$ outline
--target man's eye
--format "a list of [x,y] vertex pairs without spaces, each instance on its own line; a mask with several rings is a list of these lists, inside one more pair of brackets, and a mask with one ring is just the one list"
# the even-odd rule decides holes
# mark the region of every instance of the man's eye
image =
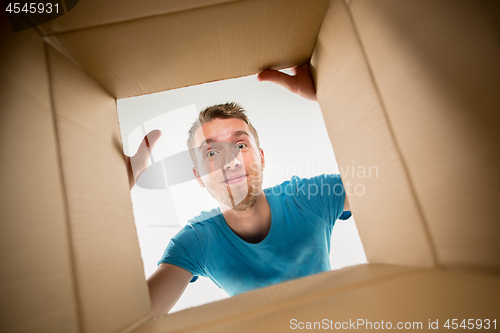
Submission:
[[243,149],[247,147],[248,146],[244,143],[239,143],[234,147],[238,149]]
[[213,151],[208,151],[207,154],[206,154],[208,158],[210,158],[214,157],[217,153],[218,152],[211,150]]

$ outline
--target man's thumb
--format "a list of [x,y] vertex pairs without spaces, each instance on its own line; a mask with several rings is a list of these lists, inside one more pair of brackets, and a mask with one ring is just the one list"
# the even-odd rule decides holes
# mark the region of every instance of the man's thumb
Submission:
[[152,149],[160,137],[161,137],[162,133],[160,130],[154,130],[150,132],[145,136],[143,141],[145,142],[146,146],[151,148]]
[[140,160],[147,159],[151,153],[154,146],[162,134],[160,130],[153,130],[146,135],[140,145],[136,154],[134,157],[139,159]]
[[257,77],[258,81],[268,81],[280,85],[284,87],[293,93],[297,93],[297,81],[295,76],[291,76],[285,73],[275,70],[266,70],[259,73]]

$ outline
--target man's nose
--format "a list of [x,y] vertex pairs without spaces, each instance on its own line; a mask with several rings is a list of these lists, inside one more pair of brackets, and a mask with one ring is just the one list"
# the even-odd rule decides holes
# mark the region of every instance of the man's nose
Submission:
[[226,162],[224,166],[223,167],[224,170],[233,169],[234,169],[238,167],[242,164],[239,158],[240,157],[239,154],[237,156],[233,154],[227,154],[226,157]]

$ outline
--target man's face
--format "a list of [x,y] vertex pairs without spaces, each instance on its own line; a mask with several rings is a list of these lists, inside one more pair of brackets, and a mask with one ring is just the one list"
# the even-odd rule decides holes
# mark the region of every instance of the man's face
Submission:
[[202,126],[195,132],[193,146],[198,166],[192,169],[201,187],[206,187],[210,195],[222,205],[240,211],[245,210],[253,206],[261,192],[262,182],[262,172],[264,165],[264,157],[262,149],[258,148],[255,139],[248,126],[243,120],[231,118],[232,119],[216,119]]

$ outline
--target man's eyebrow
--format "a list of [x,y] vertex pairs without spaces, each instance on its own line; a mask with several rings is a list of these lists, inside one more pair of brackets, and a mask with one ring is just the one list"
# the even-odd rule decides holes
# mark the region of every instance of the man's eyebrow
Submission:
[[[246,131],[242,130],[237,130],[239,131],[234,131],[231,136],[237,138],[235,137],[245,136],[250,137],[250,136]],[[217,142],[211,138],[206,138],[208,139],[203,140],[198,147],[198,151],[202,149],[202,147],[211,142]]]
[[238,130],[238,131],[233,132],[233,135],[231,136],[236,137],[242,136],[244,135],[250,137],[250,136],[246,131],[242,130]]

